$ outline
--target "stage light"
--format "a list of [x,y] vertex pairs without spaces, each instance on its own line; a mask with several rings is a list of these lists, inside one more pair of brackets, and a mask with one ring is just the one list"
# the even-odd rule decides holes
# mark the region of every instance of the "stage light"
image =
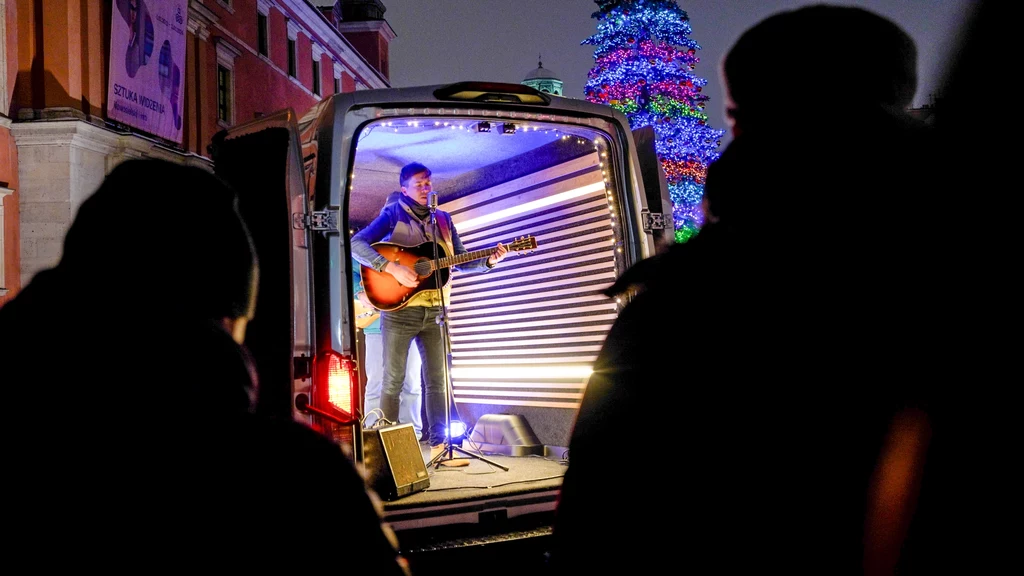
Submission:
[[467,427],[465,423],[461,421],[457,420],[452,420],[449,430],[453,439],[453,440],[465,436],[467,431]]
[[459,420],[451,420],[449,428],[445,429],[445,434],[450,436],[452,444],[461,446],[467,435],[468,429],[465,423]]
[[503,123],[502,133],[506,135],[511,135],[516,133],[517,128],[515,124],[505,122],[507,123]]
[[480,121],[477,125],[478,132],[491,132],[491,126],[489,122],[485,121]]

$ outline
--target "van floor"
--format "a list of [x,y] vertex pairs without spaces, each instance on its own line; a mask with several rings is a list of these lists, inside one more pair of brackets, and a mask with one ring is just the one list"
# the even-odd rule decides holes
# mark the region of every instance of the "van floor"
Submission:
[[[463,524],[497,523],[520,516],[553,512],[568,461],[539,455],[515,456],[480,454],[484,459],[474,458],[453,450],[454,458],[468,460],[469,466],[454,467],[431,465],[426,467],[429,477],[429,487],[384,503],[385,519],[396,532],[425,528]],[[425,464],[430,460],[430,447],[422,442],[420,446]],[[487,460],[505,467],[508,471],[491,465]],[[475,454],[466,446],[465,451]]]

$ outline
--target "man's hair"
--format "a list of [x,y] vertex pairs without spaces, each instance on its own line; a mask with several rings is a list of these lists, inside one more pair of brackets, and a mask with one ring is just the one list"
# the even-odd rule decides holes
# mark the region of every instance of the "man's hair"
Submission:
[[400,186],[405,187],[408,181],[417,174],[425,172],[429,178],[431,172],[427,167],[420,163],[415,162],[406,165],[401,169],[399,180]]
[[778,115],[783,116],[792,109],[853,108],[874,105],[904,108],[910,104],[917,88],[917,53],[915,43],[906,32],[890,20],[862,8],[827,5],[814,5],[771,15],[743,33],[724,58],[722,69],[726,86],[738,112],[745,117]]

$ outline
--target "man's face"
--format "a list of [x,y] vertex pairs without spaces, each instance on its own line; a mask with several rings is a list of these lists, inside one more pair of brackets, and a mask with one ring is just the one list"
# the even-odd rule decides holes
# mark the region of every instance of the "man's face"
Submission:
[[138,0],[129,0],[129,21],[133,23],[137,20]]
[[420,205],[427,205],[428,196],[432,189],[430,178],[427,172],[421,172],[412,176],[401,189],[403,194],[409,197]]

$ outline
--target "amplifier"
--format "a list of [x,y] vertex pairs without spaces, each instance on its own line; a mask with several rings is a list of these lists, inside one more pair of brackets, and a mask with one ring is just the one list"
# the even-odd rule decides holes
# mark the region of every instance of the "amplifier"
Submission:
[[384,501],[389,501],[421,491],[429,487],[429,477],[419,442],[411,423],[363,429],[364,443],[364,456],[363,463],[368,475],[368,483]]

